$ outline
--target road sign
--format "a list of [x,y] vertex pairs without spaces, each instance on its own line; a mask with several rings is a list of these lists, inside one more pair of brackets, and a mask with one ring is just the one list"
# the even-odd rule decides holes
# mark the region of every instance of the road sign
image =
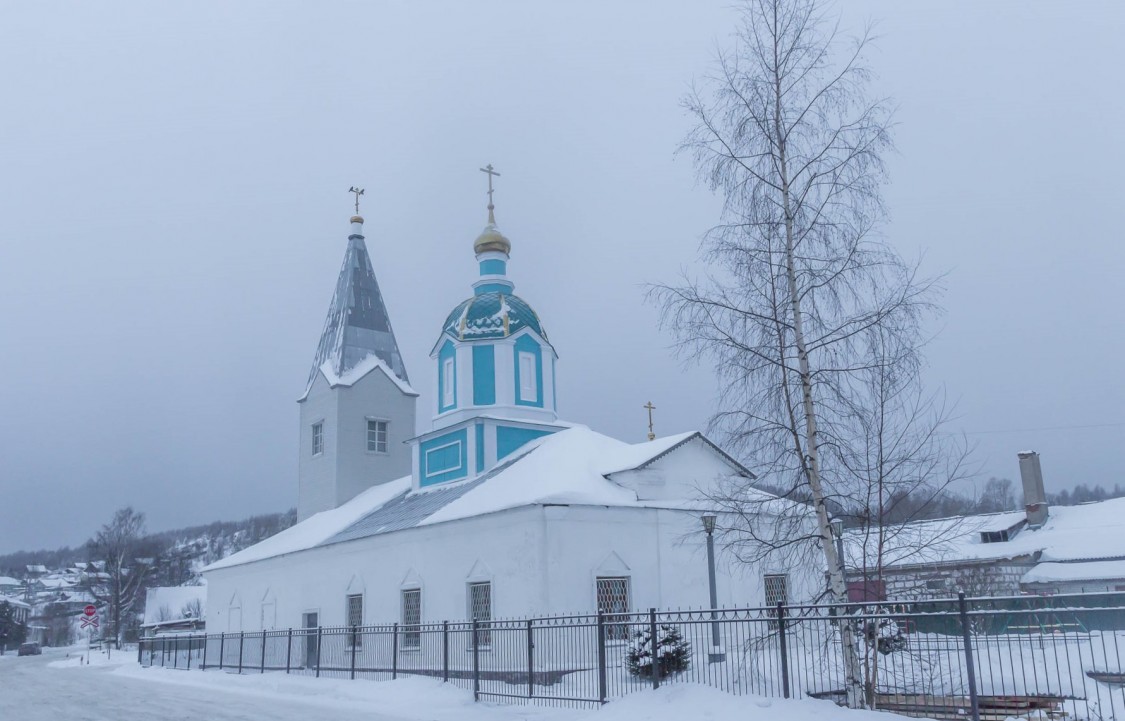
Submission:
[[80,628],[84,629],[88,627],[91,627],[96,630],[99,626],[99,620],[97,616],[87,617],[81,617],[81,624]]
[[97,615],[97,610],[95,606],[91,604],[85,606],[83,610],[83,614],[87,617],[93,617]]

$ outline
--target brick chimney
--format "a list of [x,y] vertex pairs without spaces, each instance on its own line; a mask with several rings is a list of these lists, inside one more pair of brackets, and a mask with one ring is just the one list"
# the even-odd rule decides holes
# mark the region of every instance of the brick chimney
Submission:
[[1018,453],[1019,464],[1028,526],[1033,529],[1040,527],[1046,522],[1048,515],[1048,507],[1038,452],[1028,451]]

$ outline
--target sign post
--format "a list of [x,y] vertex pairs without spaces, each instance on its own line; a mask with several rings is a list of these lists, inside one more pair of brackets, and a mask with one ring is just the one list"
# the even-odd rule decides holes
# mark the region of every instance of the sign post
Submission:
[[93,632],[99,628],[99,620],[97,614],[97,608],[92,604],[88,604],[83,608],[80,629],[88,629],[87,636],[87,655],[86,662],[89,666]]

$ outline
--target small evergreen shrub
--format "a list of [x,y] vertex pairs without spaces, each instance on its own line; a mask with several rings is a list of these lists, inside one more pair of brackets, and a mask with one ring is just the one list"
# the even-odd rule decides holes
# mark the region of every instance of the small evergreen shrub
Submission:
[[[662,624],[657,627],[657,667],[658,678],[664,678],[674,673],[682,672],[689,667],[691,660],[691,644],[683,638],[678,628],[668,624]],[[627,670],[634,676],[641,678],[652,678],[654,670],[652,655],[652,637],[650,628],[646,626],[633,634],[630,640],[626,662]]]
[[896,621],[890,618],[883,618],[870,621],[866,624],[865,634],[868,645],[874,648],[881,654],[885,655],[905,649],[907,645],[907,638],[903,629]]

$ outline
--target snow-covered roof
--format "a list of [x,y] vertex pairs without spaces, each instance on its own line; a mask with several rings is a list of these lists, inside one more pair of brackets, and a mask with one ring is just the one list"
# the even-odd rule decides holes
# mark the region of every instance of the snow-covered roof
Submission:
[[1021,583],[1051,583],[1077,581],[1104,581],[1113,580],[1120,581],[1125,580],[1125,559],[1119,560],[1075,562],[1067,563],[1052,562],[1040,563],[1021,578]]
[[32,607],[28,603],[16,598],[0,594],[0,603],[7,603],[15,607],[28,608]]
[[[1125,558],[1125,497],[1075,506],[1052,506],[1045,524],[1037,529],[1020,527],[1009,540],[984,543],[981,533],[1015,529],[1026,517],[1022,511],[921,521],[891,530],[885,544],[883,567],[1034,557],[1043,562],[1067,562]],[[845,534],[849,566],[857,565],[866,555],[869,567],[873,567],[876,550],[874,537],[866,538],[864,531],[854,530]]]
[[5,576],[0,576],[0,586],[22,586],[22,581],[11,577]]
[[[639,444],[624,443],[580,425],[534,440],[478,478],[459,483],[444,484],[413,491],[410,476],[373,487],[338,508],[318,514],[262,542],[203,568],[205,572],[312,548],[405,529],[463,519],[529,505],[558,504],[628,507],[659,507],[697,510],[701,504],[694,498],[653,501],[639,500],[637,492],[608,478],[612,474],[639,468],[699,437],[703,446],[712,451],[716,448],[699,433],[688,433]],[[731,474],[745,471],[735,463]],[[724,464],[734,463],[722,453]]]
[[[147,590],[144,617],[142,625],[151,626],[162,622],[184,620],[183,608],[187,605],[198,600],[201,606],[201,618],[206,612],[207,586],[179,586],[177,587],[152,587]],[[166,608],[172,618],[160,619],[161,608]]]

